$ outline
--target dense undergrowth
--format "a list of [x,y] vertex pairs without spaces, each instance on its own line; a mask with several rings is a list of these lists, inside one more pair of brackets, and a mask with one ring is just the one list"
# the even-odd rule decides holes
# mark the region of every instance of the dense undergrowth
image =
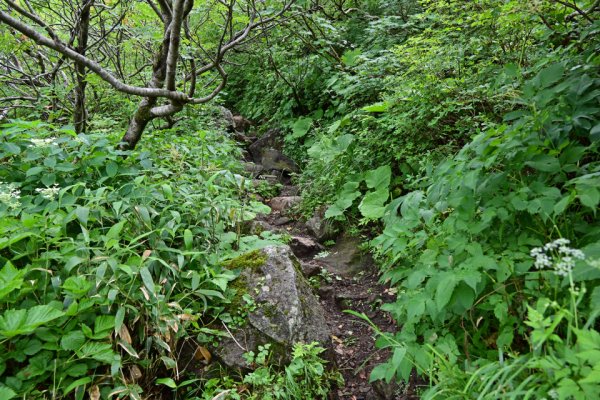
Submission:
[[[414,369],[430,383],[423,398],[538,398],[581,399],[597,397],[600,373],[600,335],[598,331],[600,228],[597,212],[600,201],[600,74],[598,11],[594,2],[525,2],[488,0],[475,2],[447,1],[393,2],[395,12],[376,1],[367,13],[340,13],[327,8],[329,25],[317,18],[297,22],[293,35],[311,37],[317,32],[333,32],[326,43],[315,41],[310,51],[303,45],[307,40],[277,42],[286,49],[281,59],[269,59],[278,69],[259,82],[271,85],[287,77],[287,90],[296,90],[294,96],[268,98],[256,105],[244,96],[233,104],[254,118],[276,118],[288,131],[288,152],[305,162],[299,182],[304,189],[306,211],[326,205],[326,217],[343,222],[347,229],[377,236],[371,243],[382,267],[382,278],[397,290],[397,301],[383,306],[399,324],[397,334],[379,333],[378,345],[393,349],[392,357],[373,371],[370,379],[407,380]],[[386,25],[387,35],[372,35],[381,24]],[[250,91],[264,87],[249,79]],[[316,71],[321,73],[319,82],[307,78]]]
[[[192,374],[181,352],[200,349],[210,362],[209,344],[218,343],[220,331],[208,325],[216,320],[230,324],[232,317],[225,307],[235,293],[227,286],[240,272],[222,267],[224,260],[276,241],[276,237],[243,236],[241,226],[269,208],[253,200],[248,181],[234,172],[240,170],[240,151],[236,144],[221,133],[196,129],[193,120],[171,131],[153,131],[140,151],[123,153],[113,147],[118,140],[103,133],[75,135],[72,131],[40,122],[15,121],[2,127],[0,146],[0,300],[0,342],[4,350],[0,358],[0,398],[150,398],[210,398],[225,390],[232,396],[244,378],[222,377],[207,381]],[[326,390],[328,383],[318,348],[298,346],[285,384],[300,393]],[[267,366],[258,380],[249,382],[239,398],[252,398],[278,384],[280,392],[274,398],[299,398],[278,383],[282,376],[271,364]],[[303,379],[315,380],[309,388]],[[181,135],[192,130],[194,135]]]

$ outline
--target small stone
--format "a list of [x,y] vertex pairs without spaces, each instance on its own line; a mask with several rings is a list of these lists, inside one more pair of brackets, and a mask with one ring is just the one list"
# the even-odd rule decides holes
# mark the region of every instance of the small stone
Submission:
[[[277,219],[273,222],[274,227],[275,226],[279,226],[287,224],[293,221],[291,219],[287,217],[281,217]],[[297,253],[296,255],[298,256]]]
[[293,236],[289,244],[292,250],[297,257],[308,257],[318,253],[324,248],[319,244],[310,238],[298,236]]
[[309,263],[301,263],[301,268],[304,276],[308,278],[316,275],[321,271],[321,267],[312,263],[308,262]]

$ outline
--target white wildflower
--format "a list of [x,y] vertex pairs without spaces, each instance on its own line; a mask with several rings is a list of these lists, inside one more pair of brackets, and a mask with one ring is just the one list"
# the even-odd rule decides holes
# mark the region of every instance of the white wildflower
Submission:
[[44,147],[55,143],[54,139],[52,138],[31,138],[30,141],[34,147]]
[[60,190],[59,186],[55,184],[51,187],[45,188],[38,188],[34,190],[38,193],[39,193],[45,198],[49,200],[53,200],[57,195]]
[[572,270],[575,265],[576,260],[581,260],[585,259],[585,255],[581,250],[568,247],[570,243],[569,239],[559,238],[552,242],[546,244],[542,247],[535,248],[531,250],[530,255],[535,259],[534,264],[535,268],[540,269],[553,269],[555,274],[559,276],[567,276]]
[[6,205],[10,209],[17,209],[20,205],[20,201],[19,201],[21,193],[19,189],[17,188],[15,184],[11,183],[8,184],[0,181],[0,202]]

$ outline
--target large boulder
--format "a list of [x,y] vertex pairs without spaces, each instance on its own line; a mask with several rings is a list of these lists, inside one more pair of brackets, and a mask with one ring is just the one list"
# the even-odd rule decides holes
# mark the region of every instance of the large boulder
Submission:
[[249,147],[248,149],[255,163],[261,163],[263,155],[264,149],[272,149],[281,150],[283,142],[281,137],[282,135],[280,129],[270,129],[263,135],[253,143]]
[[330,333],[324,315],[324,310],[302,274],[300,263],[288,246],[271,246],[249,253],[231,262],[230,268],[242,268],[242,272],[234,284],[240,298],[245,294],[251,296],[252,300],[250,306],[243,301],[235,307],[246,307],[247,321],[245,325],[236,329],[229,327],[231,338],[225,338],[214,351],[218,358],[226,365],[233,368],[249,368],[242,354],[248,351],[257,351],[257,346],[269,343],[277,361],[282,362],[289,361],[293,345],[298,342],[309,343],[315,341],[325,348],[330,349]]

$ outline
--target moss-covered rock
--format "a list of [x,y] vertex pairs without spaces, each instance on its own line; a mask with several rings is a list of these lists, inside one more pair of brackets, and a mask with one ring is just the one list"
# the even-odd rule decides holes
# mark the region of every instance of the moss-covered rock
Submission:
[[298,261],[288,246],[271,246],[263,249],[245,254],[230,262],[227,266],[233,269],[241,269],[240,276],[233,285],[241,298],[245,294],[251,295],[253,303],[251,308],[245,301],[232,302],[230,313],[234,313],[237,306],[247,313],[247,325],[230,330],[234,338],[225,339],[214,352],[228,367],[241,368],[247,367],[242,355],[245,351],[255,351],[259,345],[270,343],[282,363],[289,360],[294,343],[301,342],[307,343],[316,341],[326,348],[330,346],[330,335],[321,305],[302,274]]

